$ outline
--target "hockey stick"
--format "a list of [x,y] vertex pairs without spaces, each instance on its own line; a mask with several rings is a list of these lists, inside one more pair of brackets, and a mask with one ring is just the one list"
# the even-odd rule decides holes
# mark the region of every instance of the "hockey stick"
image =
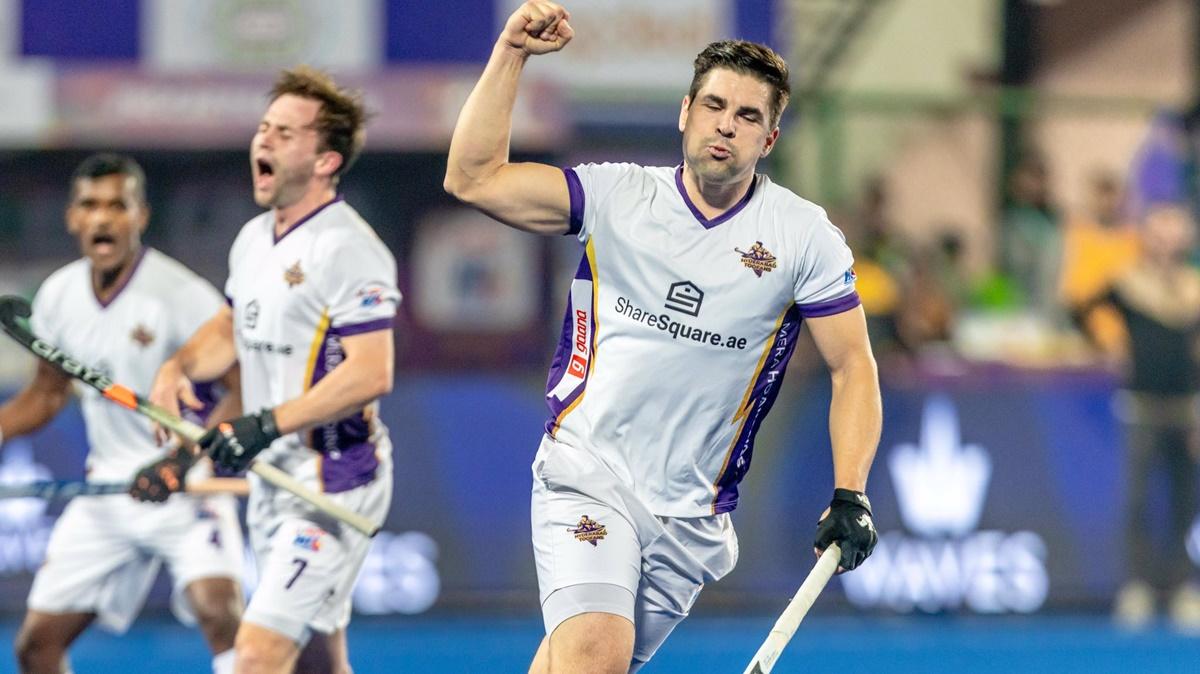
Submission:
[[[91,483],[80,481],[58,480],[47,480],[21,484],[0,484],[0,499],[19,498],[39,498],[49,500],[65,500],[80,496],[119,494],[128,493],[131,483]],[[237,478],[210,478],[186,485],[184,492],[190,494],[206,495],[215,494],[231,494],[239,496],[247,496],[250,488],[245,480]]]
[[[40,339],[28,329],[17,322],[18,318],[27,319],[32,313],[29,303],[22,298],[14,296],[0,297],[0,327],[11,337],[38,357],[70,376],[96,389],[107,399],[147,417],[194,444],[205,433],[205,429],[176,415],[146,400],[130,389],[114,382],[102,373],[75,360],[56,347]],[[265,462],[253,461],[248,468],[265,481],[306,501],[318,510],[345,523],[371,538],[380,530],[369,519],[335,502],[326,495],[313,491],[279,468]]]
[[743,674],[768,674],[774,666],[778,658],[821,591],[836,571],[840,555],[840,547],[835,543],[828,546],[777,621],[766,639]]

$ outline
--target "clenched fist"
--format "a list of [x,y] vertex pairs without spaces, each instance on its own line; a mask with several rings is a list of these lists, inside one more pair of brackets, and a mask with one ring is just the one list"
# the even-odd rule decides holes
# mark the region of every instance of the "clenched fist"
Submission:
[[550,53],[562,49],[573,36],[573,30],[568,23],[569,13],[562,7],[555,3],[536,0],[527,1],[511,15],[507,21],[500,37],[501,42],[514,49],[520,50],[530,55]]

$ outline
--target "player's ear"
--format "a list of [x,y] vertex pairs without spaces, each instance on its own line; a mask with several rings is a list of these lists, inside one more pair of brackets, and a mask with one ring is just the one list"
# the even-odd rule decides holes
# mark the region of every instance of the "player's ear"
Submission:
[[331,150],[319,154],[316,162],[314,168],[317,174],[323,177],[332,177],[343,164],[343,159],[340,153]]
[[691,102],[690,97],[686,96],[682,100],[678,124],[678,131],[683,132],[685,128]]
[[767,157],[775,145],[780,132],[779,128],[775,127],[767,137],[760,155],[761,159]]

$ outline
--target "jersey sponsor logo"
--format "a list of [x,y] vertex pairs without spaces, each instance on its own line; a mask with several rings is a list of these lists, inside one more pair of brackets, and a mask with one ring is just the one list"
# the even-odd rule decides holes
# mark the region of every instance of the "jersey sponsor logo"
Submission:
[[144,349],[155,341],[155,334],[142,324],[138,324],[130,334],[130,338]]
[[248,304],[243,312],[243,324],[246,329],[252,330],[256,328],[258,319],[260,312],[260,304],[256,298]]
[[592,285],[590,281],[576,279],[571,286],[571,305],[573,312],[571,318],[571,349],[566,369],[561,379],[548,395],[561,401],[565,400],[581,386],[587,375],[591,356],[592,328],[591,315]]
[[764,272],[769,272],[776,268],[777,264],[777,258],[764,247],[761,241],[756,241],[749,251],[743,251],[739,248],[733,249],[741,255],[741,261],[743,265],[754,272],[757,277],[761,277]]
[[690,281],[682,281],[671,284],[668,291],[665,306],[669,309],[693,316],[698,316],[704,296],[704,292],[700,288]]
[[583,515],[575,528],[568,527],[568,531],[573,534],[578,541],[590,543],[594,547],[598,545],[598,541],[603,539],[607,536],[607,531],[605,526],[594,520],[590,519],[587,515]]
[[636,306],[626,297],[618,297],[614,307],[617,313],[634,321],[670,334],[673,340],[684,340],[726,348],[741,350],[746,348],[748,339],[744,337],[725,335],[675,320],[667,313],[655,314]]
[[298,259],[294,264],[286,269],[284,273],[284,279],[290,289],[302,283],[305,279],[305,275],[301,269]]
[[281,345],[263,340],[249,340],[243,339],[242,344],[246,350],[260,353],[275,354],[286,356],[291,356],[294,350],[291,345]]
[[382,303],[385,290],[382,286],[370,286],[360,290],[356,294],[360,301],[360,306],[364,308],[374,307]]
[[316,552],[320,550],[322,537],[326,531],[316,527],[307,527],[298,531],[293,541],[295,546],[305,550]]
[[581,378],[586,374],[588,353],[588,344],[587,339],[588,335],[589,319],[587,312],[581,309],[575,310],[573,333],[573,349],[568,367],[568,373],[575,377]]
[[857,276],[855,270],[851,268],[844,272],[843,285],[849,285],[853,283],[857,280]]

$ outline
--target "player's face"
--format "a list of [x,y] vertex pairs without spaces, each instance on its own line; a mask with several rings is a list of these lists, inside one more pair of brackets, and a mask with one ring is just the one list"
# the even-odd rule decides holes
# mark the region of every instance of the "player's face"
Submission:
[[321,155],[318,151],[320,140],[315,124],[321,105],[319,101],[285,93],[271,103],[265,113],[253,138],[250,154],[255,202],[261,207],[283,208],[296,203],[305,195],[316,172],[315,168]]
[[148,221],[148,209],[140,197],[136,177],[120,174],[76,180],[66,215],[68,231],[79,239],[82,253],[91,260],[94,268],[102,272],[118,269],[133,259],[140,249],[140,237]]
[[778,129],[772,127],[769,112],[773,90],[771,86],[755,77],[723,68],[715,68],[707,74],[694,99],[684,98],[679,120],[679,128],[682,132],[684,156],[690,169],[703,180],[720,183],[735,182],[752,174],[757,161],[769,153],[778,135]]

